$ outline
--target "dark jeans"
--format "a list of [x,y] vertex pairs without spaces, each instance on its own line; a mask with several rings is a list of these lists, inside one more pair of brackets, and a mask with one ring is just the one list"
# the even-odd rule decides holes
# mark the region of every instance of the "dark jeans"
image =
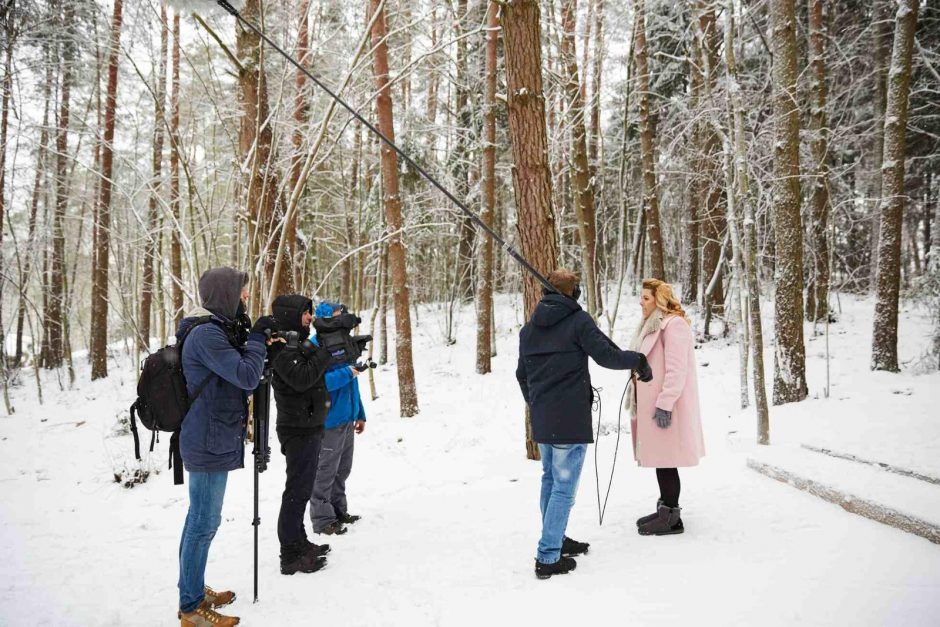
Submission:
[[204,598],[204,578],[209,548],[221,521],[221,512],[227,481],[227,471],[220,472],[189,472],[189,509],[186,517],[179,550],[179,609],[185,613],[194,611]]
[[304,515],[308,499],[315,480],[322,437],[322,430],[307,432],[285,432],[277,431],[282,453],[286,456],[286,479],[278,521],[278,536],[282,549],[282,553],[301,550],[300,544],[307,539],[304,527]]

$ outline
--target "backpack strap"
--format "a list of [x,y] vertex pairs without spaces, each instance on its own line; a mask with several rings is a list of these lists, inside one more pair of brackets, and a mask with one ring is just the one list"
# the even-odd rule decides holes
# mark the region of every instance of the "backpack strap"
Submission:
[[198,398],[202,393],[210,381],[214,378],[218,376],[216,373],[210,371],[210,372],[197,387],[194,393],[189,396],[189,404],[192,405]]
[[135,457],[137,460],[141,460],[139,442],[139,437],[135,418],[138,406],[138,402],[136,400],[130,407],[130,426],[134,439],[134,447]]
[[174,485],[181,485],[184,483],[183,472],[183,464],[180,449],[180,430],[177,430],[172,433],[169,449],[169,469],[173,469],[174,481]]

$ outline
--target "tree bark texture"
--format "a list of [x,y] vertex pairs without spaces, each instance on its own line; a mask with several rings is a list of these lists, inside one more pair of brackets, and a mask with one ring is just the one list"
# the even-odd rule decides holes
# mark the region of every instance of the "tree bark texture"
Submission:
[[161,37],[159,66],[154,93],[154,125],[152,145],[152,181],[148,204],[148,232],[144,251],[139,322],[139,345],[142,350],[149,351],[149,345],[151,326],[151,315],[154,285],[154,265],[156,258],[157,229],[159,213],[159,200],[163,158],[166,73],[168,46],[168,30],[166,4],[161,1],[161,19],[160,23]]
[[901,242],[905,195],[906,128],[909,115],[909,98],[911,75],[912,52],[917,24],[918,0],[900,0],[895,18],[895,32],[887,90],[887,102],[884,127],[884,149],[882,162],[883,190],[880,206],[880,235],[872,350],[872,370],[899,371],[897,349],[898,313],[901,267]]
[[827,106],[828,90],[827,86],[826,45],[828,34],[828,17],[825,0],[808,0],[808,30],[810,62],[810,71],[812,83],[809,128],[811,135],[811,149],[814,171],[810,201],[811,221],[809,228],[812,251],[812,275],[808,287],[807,319],[814,321],[825,321],[828,317],[829,277],[829,252],[828,231],[830,207],[828,154],[829,148],[829,136]]
[[771,18],[773,57],[772,81],[773,85],[774,148],[773,153],[773,221],[776,249],[775,278],[775,373],[773,399],[775,405],[803,400],[807,395],[805,376],[805,350],[803,332],[803,263],[799,158],[799,112],[797,86],[797,61],[796,26],[794,0],[771,0]]
[[173,219],[173,225],[170,231],[170,263],[173,322],[174,329],[179,325],[183,317],[182,262],[181,236],[183,229],[180,202],[180,153],[181,149],[179,131],[180,116],[179,105],[180,77],[180,18],[178,10],[174,15],[173,24],[173,41],[172,60],[170,133],[172,145],[170,156],[170,206]]
[[[406,261],[402,230],[403,224],[397,154],[385,143],[381,141],[380,146],[384,201],[389,236],[388,249],[396,329],[396,356],[399,385],[400,410],[402,417],[410,417],[418,414],[418,402],[413,365],[412,344],[412,334]],[[373,67],[377,94],[378,130],[391,141],[395,141],[393,112],[389,76],[386,10],[379,0],[370,0],[372,15],[381,9],[372,27]]]
[[111,28],[105,110],[105,122],[101,161],[101,183],[97,215],[95,226],[97,231],[95,260],[93,276],[90,342],[91,380],[107,377],[108,308],[110,225],[110,218],[113,172],[113,144],[115,132],[116,100],[123,0],[114,0]]
[[645,0],[636,0],[635,7],[636,32],[635,39],[635,54],[637,73],[637,85],[639,101],[639,127],[644,196],[643,203],[647,233],[646,237],[649,247],[652,277],[661,280],[666,281],[663,244],[660,222],[658,198],[658,186],[655,166],[654,133],[650,117],[650,78],[645,17]]
[[[499,31],[499,4],[494,0],[489,0],[487,8],[485,66],[483,143],[482,148],[482,191],[483,209],[481,218],[488,227],[493,228],[496,199],[496,123],[497,55]],[[485,236],[481,240],[480,253],[481,257],[477,306],[476,373],[481,374],[491,373],[493,306],[494,249],[492,237]]]
[[[548,159],[548,143],[542,73],[540,12],[538,0],[523,0],[502,7],[502,19],[507,85],[508,120],[513,160],[512,172],[514,192],[517,208],[517,224],[521,253],[539,273],[546,275],[556,266],[558,258],[551,176]],[[542,286],[535,278],[523,273],[523,291],[525,316],[528,320],[541,298]],[[537,445],[532,439],[528,413],[526,419],[526,446],[528,459],[539,459]]]
[[587,149],[587,136],[585,118],[585,105],[580,87],[579,69],[577,63],[575,30],[577,14],[577,0],[563,0],[561,14],[561,47],[562,63],[565,70],[564,80],[573,150],[571,157],[571,168],[575,210],[580,242],[582,270],[580,280],[586,291],[588,311],[595,319],[601,314],[601,306],[598,276],[599,262],[597,255],[597,233],[594,191]]

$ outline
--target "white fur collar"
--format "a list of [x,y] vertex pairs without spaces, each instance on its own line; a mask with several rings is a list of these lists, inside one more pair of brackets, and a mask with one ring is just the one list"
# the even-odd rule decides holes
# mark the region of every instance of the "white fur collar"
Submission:
[[663,314],[661,310],[657,308],[653,313],[639,324],[629,347],[633,351],[640,351],[643,339],[647,336],[662,330],[663,320]]

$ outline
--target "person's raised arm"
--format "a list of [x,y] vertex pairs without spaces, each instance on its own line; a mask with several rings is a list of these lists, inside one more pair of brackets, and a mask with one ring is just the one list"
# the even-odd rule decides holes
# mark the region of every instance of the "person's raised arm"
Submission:
[[599,365],[605,368],[619,370],[638,369],[645,363],[646,359],[642,353],[621,350],[616,344],[601,331],[586,312],[582,312],[583,316],[579,326],[578,341],[582,349]]
[[[225,332],[211,322],[193,331],[200,333],[199,340],[193,348],[202,362],[216,375],[243,390],[253,390],[258,386],[262,373],[266,350],[263,335],[251,333],[244,349],[240,350],[232,346]],[[187,337],[187,343],[193,340]]]

